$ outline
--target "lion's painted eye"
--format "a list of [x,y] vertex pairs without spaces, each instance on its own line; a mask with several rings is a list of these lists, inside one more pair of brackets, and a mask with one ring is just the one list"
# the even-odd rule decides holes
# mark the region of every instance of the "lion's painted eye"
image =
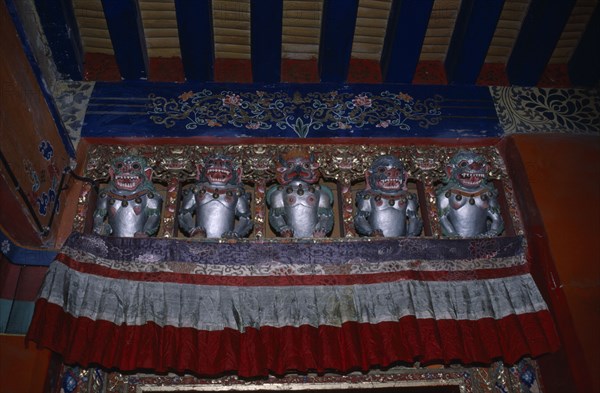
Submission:
[[122,162],[120,162],[116,164],[116,168],[118,169],[122,169],[124,165]]
[[134,163],[132,166],[133,169],[138,170],[141,168],[140,164],[138,163]]
[[467,161],[462,160],[464,161],[459,162],[458,166],[462,167],[463,168],[467,166],[468,165]]
[[308,163],[304,163],[303,166],[305,169],[309,169],[310,168],[310,164]]
[[377,172],[382,173],[383,173],[387,170],[386,169],[385,167],[378,167],[377,170]]

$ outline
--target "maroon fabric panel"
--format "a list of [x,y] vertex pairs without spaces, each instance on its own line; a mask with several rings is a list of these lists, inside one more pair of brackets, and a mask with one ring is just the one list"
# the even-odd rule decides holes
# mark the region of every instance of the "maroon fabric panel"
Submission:
[[559,345],[549,311],[516,315],[497,320],[488,318],[472,321],[417,319],[411,316],[402,318],[398,321],[373,324],[347,322],[340,327],[326,326],[317,327],[308,326],[275,328],[266,326],[259,329],[250,328],[243,332],[230,329],[215,331],[203,331],[190,328],[161,327],[153,323],[137,326],[116,325],[105,321],[94,321],[87,318],[75,318],[58,306],[39,299],[27,338],[62,355],[66,363],[77,363],[83,366],[95,364],[124,371],[148,369],[155,372],[186,371],[202,375],[216,375],[232,372],[244,377],[266,376],[270,373],[279,375],[289,372],[367,370],[374,367],[386,367],[398,362],[459,362],[463,364],[488,363],[500,358],[510,365],[526,355],[535,356],[557,350]]

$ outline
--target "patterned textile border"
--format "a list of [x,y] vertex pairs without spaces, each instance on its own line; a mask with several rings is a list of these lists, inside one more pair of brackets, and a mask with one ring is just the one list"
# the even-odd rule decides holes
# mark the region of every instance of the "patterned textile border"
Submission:
[[[439,271],[470,271],[514,267],[526,264],[524,255],[511,256],[502,258],[490,257],[484,260],[457,259],[453,260],[444,259],[434,260],[393,260],[375,263],[362,263],[365,259],[353,258],[342,264],[331,263],[326,265],[314,263],[292,263],[275,261],[246,263],[246,261],[238,262],[232,259],[219,263],[208,261],[201,263],[193,263],[170,261],[161,261],[162,257],[150,251],[141,255],[132,261],[113,260],[75,249],[65,248],[59,259],[69,265],[71,260],[75,260],[79,264],[92,264],[116,270],[142,272],[167,272],[191,274],[218,274],[224,276],[283,276],[291,274],[301,275],[358,274],[389,273],[408,271],[434,272]],[[197,256],[208,255],[210,251],[199,252]]]
[[552,133],[585,134],[600,135],[600,98],[598,90],[541,88],[507,87],[490,87],[490,91],[495,103],[499,119],[505,134],[518,133]]
[[[536,356],[557,349],[558,342],[548,309],[520,257],[524,254],[522,238],[498,238],[494,244],[500,256],[481,252],[488,247],[471,247],[477,243],[489,243],[489,239],[448,241],[428,239],[387,239],[371,242],[344,241],[273,243],[246,242],[230,244],[151,239],[155,244],[151,252],[185,265],[204,264],[202,272],[165,271],[160,265],[153,271],[142,266],[135,257],[144,251],[147,239],[114,239],[75,234],[50,267],[38,299],[28,338],[62,355],[66,363],[93,364],[121,370],[190,371],[210,376],[233,370],[241,376],[255,376],[305,370],[363,370],[409,360],[475,363],[487,363],[500,357],[510,364],[527,355]],[[383,261],[409,262],[403,271],[372,273]],[[436,262],[430,259],[441,250],[448,250],[447,270],[427,269]],[[267,265],[263,271],[242,270],[231,276],[229,269],[235,270],[231,260],[250,267]],[[295,267],[311,269],[320,265],[323,274],[295,274]],[[471,270],[451,267],[453,261],[463,265],[466,261],[482,268]],[[222,255],[192,252],[212,247],[225,249]],[[93,263],[93,254],[121,262]],[[518,264],[504,263],[502,267],[488,265],[504,257]],[[343,270],[350,262],[367,268]],[[431,257],[427,258],[426,248],[431,248]],[[193,255],[194,261],[180,262]],[[421,240],[426,246],[414,247]],[[75,260],[82,255],[87,261]]]
[[188,277],[153,277],[149,275],[138,277],[123,274],[118,278],[78,270],[54,262],[49,269],[46,283],[40,291],[40,298],[60,307],[75,318],[87,318],[94,321],[108,321],[116,325],[141,326],[151,322],[161,327],[191,328],[206,331],[217,331],[228,329],[244,332],[251,328],[258,329],[264,326],[276,327],[327,326],[342,327],[343,323],[377,324],[383,322],[394,322],[406,317],[414,317],[420,320],[476,321],[486,319],[500,320],[517,315],[548,311],[530,275],[525,274],[494,278],[460,277],[446,276],[434,281],[425,277],[404,279],[393,276],[379,277],[374,282],[370,276],[347,278],[318,276],[308,281],[288,276],[275,281],[263,276],[261,281],[227,278],[194,282]]
[[241,241],[233,243],[222,243],[218,241],[195,241],[158,238],[140,239],[106,237],[74,232],[65,243],[62,253],[80,262],[94,263],[111,269],[149,272],[160,271],[193,272],[189,266],[206,266],[216,273],[222,268],[226,274],[237,275],[236,271],[257,274],[267,273],[266,267],[272,265],[275,273],[282,266],[288,266],[302,274],[318,274],[327,265],[327,275],[336,272],[372,272],[409,269],[418,271],[435,270],[468,270],[507,267],[524,264],[523,236],[476,239],[442,239],[410,238],[363,241],[359,239],[331,240],[314,243],[310,240],[280,243]]

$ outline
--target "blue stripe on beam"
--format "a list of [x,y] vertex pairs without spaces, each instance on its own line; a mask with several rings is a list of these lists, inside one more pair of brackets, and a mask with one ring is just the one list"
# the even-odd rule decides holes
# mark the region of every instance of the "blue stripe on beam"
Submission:
[[2,252],[10,262],[17,265],[38,266],[48,266],[55,258],[58,252],[57,250],[44,249],[46,250],[38,249],[30,249],[22,247],[15,243],[5,234],[0,227],[0,241],[4,246]]
[[595,9],[577,46],[568,64],[569,77],[573,85],[580,86],[596,86],[600,81],[600,4],[597,3]]
[[186,79],[192,81],[213,81],[214,59],[214,49],[212,19],[212,2],[209,0],[197,1],[199,0],[175,0],[181,55]]
[[251,52],[253,81],[272,83],[280,81],[281,71],[282,18],[283,16],[283,0],[251,0]]
[[459,12],[445,62],[445,69],[447,77],[449,83],[458,84],[475,84],[484,62],[504,4],[504,0],[463,0]]
[[325,0],[323,6],[321,33],[318,65],[319,63],[320,78],[322,82],[345,82],[348,74],[351,52],[358,8],[358,0]]
[[148,67],[147,55],[144,35],[139,8],[136,0],[102,0],[103,8],[113,47],[116,59],[122,78],[127,80],[136,79],[146,79]]
[[418,63],[434,0],[395,0],[392,4],[380,63],[384,82],[395,83],[411,83]]
[[39,0],[35,0],[36,9],[45,34],[52,53],[53,58],[59,72],[71,79],[76,80],[81,80],[83,76],[83,50],[78,26],[75,17],[72,5],[70,0],[59,0],[55,1]]
[[572,10],[576,0],[532,0],[509,59],[506,68],[507,75],[511,84],[522,86],[533,86],[537,84],[553,52]]

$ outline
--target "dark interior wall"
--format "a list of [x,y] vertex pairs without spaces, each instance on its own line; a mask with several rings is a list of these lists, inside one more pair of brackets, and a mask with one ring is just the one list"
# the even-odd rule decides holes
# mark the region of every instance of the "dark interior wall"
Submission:
[[[546,256],[554,266],[546,267],[532,267],[533,271],[542,271],[544,281],[542,291],[549,294],[555,320],[562,333],[563,347],[573,374],[578,381],[580,392],[600,392],[600,352],[600,336],[598,332],[600,320],[600,139],[596,136],[571,136],[556,134],[546,136],[538,135],[521,135],[513,138],[525,170],[526,181],[531,191],[540,214],[543,227],[540,233],[547,237],[540,240],[548,246],[550,254]],[[555,371],[557,380],[564,379],[568,371],[559,369]]]

